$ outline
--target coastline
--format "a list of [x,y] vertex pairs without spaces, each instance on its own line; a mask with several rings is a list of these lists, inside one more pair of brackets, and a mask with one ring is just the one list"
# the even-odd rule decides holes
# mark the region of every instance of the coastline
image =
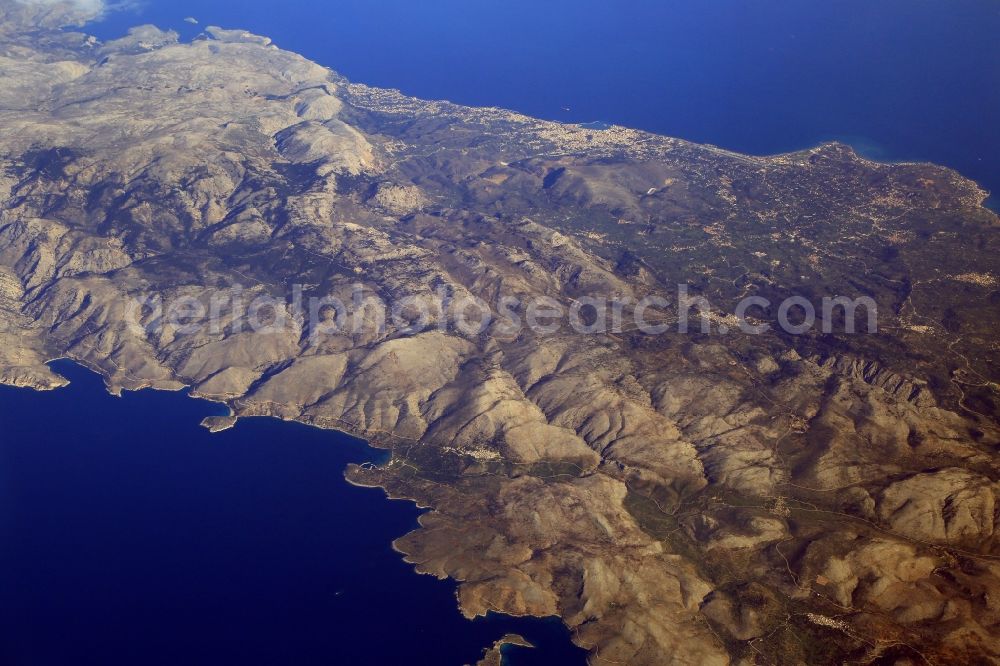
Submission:
[[[454,101],[445,96],[425,95],[418,91],[405,91],[399,88],[387,87],[366,83],[363,78],[351,79],[342,74],[324,59],[303,55],[292,45],[275,47],[316,63],[334,75],[352,84],[365,85],[398,93],[403,96],[431,104],[443,104],[470,109],[497,110],[518,115],[530,119],[567,127],[589,129],[588,125],[602,125],[594,131],[621,130],[639,133],[706,149],[735,159],[752,160],[767,160],[792,156],[832,146],[847,146],[865,163],[892,166],[934,167],[951,171],[961,179],[972,183],[983,195],[981,206],[1000,216],[1000,196],[989,185],[966,173],[962,167],[929,157],[894,157],[890,154],[880,156],[872,153],[888,151],[878,140],[861,135],[820,134],[806,141],[798,141],[792,146],[775,150],[758,151],[727,147],[716,139],[699,140],[626,122],[561,120],[554,117],[536,115],[497,103],[479,105]],[[186,23],[181,13],[174,24],[163,29],[178,31],[180,44],[187,43],[205,34],[213,26],[208,22],[202,21],[197,25]],[[107,14],[78,27],[84,31],[106,24],[111,16]],[[227,30],[246,30],[270,40],[264,32],[253,32],[256,28],[233,27]],[[136,25],[135,21],[128,24]]]
[[[378,443],[378,438],[370,440],[349,430],[326,426],[306,419],[291,418],[277,414],[238,414],[228,402],[218,399],[212,399],[195,393],[193,387],[182,383],[177,387],[165,388],[154,383],[136,388],[121,388],[116,392],[111,390],[108,375],[84,362],[65,356],[47,360],[45,364],[66,382],[61,386],[53,389],[37,389],[33,387],[10,387],[42,392],[56,390],[70,386],[72,382],[51,368],[50,364],[58,362],[72,363],[100,378],[109,395],[120,399],[125,392],[136,393],[143,391],[152,391],[177,394],[187,391],[185,397],[196,401],[228,407],[229,415],[207,417],[199,424],[213,435],[235,428],[240,419],[268,419],[283,423],[303,425],[320,431],[339,434],[359,441],[374,453],[388,452],[389,456],[382,463],[391,462],[392,444]],[[377,484],[369,484],[352,477],[348,472],[355,467],[366,469],[381,469],[373,460],[357,464],[351,463],[341,472],[341,478],[350,486],[363,489],[381,490],[386,502],[400,501],[411,503],[420,513],[417,517],[417,527],[391,541],[388,545],[410,569],[411,576],[428,576],[443,581],[452,581],[455,603],[458,611],[465,620],[471,622],[495,615],[513,620],[528,619],[540,621],[557,621],[568,634],[575,645],[582,648],[575,640],[576,632],[560,616],[541,616],[529,614],[506,613],[493,609],[476,614],[470,613],[462,604],[458,590],[461,580],[437,576],[429,572],[419,571],[408,553],[399,548],[398,542],[422,527],[422,517],[434,507],[424,504],[413,498],[391,495],[385,487]],[[493,648],[484,647],[484,653],[509,645],[533,648],[537,647],[517,634],[509,634],[497,642]],[[385,436],[392,437],[391,433],[384,433]]]

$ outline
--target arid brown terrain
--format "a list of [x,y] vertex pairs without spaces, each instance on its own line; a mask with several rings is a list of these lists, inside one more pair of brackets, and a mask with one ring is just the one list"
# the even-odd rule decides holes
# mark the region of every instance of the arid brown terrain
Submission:
[[[469,617],[492,611],[562,617],[594,664],[971,664],[1000,662],[1000,395],[1000,224],[977,186],[951,170],[927,164],[878,164],[837,143],[775,157],[753,157],[618,127],[602,131],[537,120],[499,109],[468,108],[359,85],[249,33],[211,28],[192,44],[147,25],[107,44],[59,27],[78,21],[65,7],[0,0],[0,382],[43,390],[62,385],[45,361],[66,356],[102,373],[112,391],[191,386],[195,394],[228,403],[235,416],[270,415],[350,432],[392,451],[386,466],[351,468],[349,478],[432,509],[395,545],[419,572],[459,580],[459,604]],[[392,303],[445,291],[451,297],[553,299],[567,307],[594,294],[632,300],[658,294],[674,304],[657,313],[664,323],[678,321],[677,284],[712,303],[710,331],[604,332],[505,330],[497,323],[473,333],[437,326],[417,333],[396,321],[317,337],[314,322],[289,308],[273,331],[250,331],[240,308],[221,308],[217,327],[164,325],[134,303],[152,296],[225,302],[234,291],[291,304],[297,291],[350,301],[353,290]],[[752,294],[778,305],[784,298],[869,297],[878,304],[878,333],[825,332],[744,334],[731,321],[734,304]]]

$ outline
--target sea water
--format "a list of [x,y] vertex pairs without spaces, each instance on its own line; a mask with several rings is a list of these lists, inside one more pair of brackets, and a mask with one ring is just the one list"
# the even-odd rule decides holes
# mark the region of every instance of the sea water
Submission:
[[347,463],[375,460],[380,453],[345,435],[272,419],[243,419],[234,429],[213,435],[198,425],[203,417],[227,413],[224,407],[176,393],[148,391],[109,396],[98,376],[69,362],[56,362],[53,368],[72,381],[70,387],[46,393],[0,386],[0,662],[6,666],[217,666],[224,663],[245,666],[425,663],[439,665],[475,663],[483,650],[507,632],[520,633],[539,648],[510,648],[509,664],[583,664],[585,654],[570,643],[568,630],[557,620],[516,619],[499,616],[469,622],[458,613],[453,583],[417,575],[390,543],[415,527],[418,511],[411,502],[386,500],[383,491],[350,486],[342,476]]

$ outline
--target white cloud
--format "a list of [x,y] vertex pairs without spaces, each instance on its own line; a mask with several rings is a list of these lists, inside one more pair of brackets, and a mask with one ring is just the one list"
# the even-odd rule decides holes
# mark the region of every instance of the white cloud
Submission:
[[103,0],[16,0],[23,5],[50,9],[67,16],[71,16],[79,20],[87,20],[99,17],[108,10],[114,8],[115,3],[110,3]]
[[92,12],[101,12],[104,8],[104,4],[103,0],[19,0],[20,4],[37,5],[46,5],[51,6],[63,4],[73,7],[81,11]]

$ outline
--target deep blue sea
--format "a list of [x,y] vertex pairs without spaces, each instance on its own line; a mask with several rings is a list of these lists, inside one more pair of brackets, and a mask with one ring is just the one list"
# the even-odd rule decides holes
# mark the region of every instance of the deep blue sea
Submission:
[[[90,29],[101,37],[117,36],[134,23],[147,22],[174,29],[188,39],[210,24],[248,29],[272,37],[280,47],[297,51],[359,82],[400,89],[410,95],[476,105],[495,105],[546,118],[574,122],[606,121],[756,154],[769,154],[807,147],[829,139],[845,140],[870,156],[886,160],[927,160],[951,166],[995,192],[1000,192],[1000,7],[998,0],[752,0],[396,0],[143,0],[139,9],[117,13]],[[200,20],[200,27],[183,22],[189,16]]]
[[509,664],[583,664],[583,652],[571,645],[567,631],[559,621],[493,617],[468,623],[457,611],[453,584],[417,574],[391,548],[391,541],[415,527],[418,512],[412,503],[386,500],[382,491],[349,486],[341,474],[348,463],[376,459],[378,452],[345,435],[269,419],[242,420],[235,429],[214,435],[197,425],[203,417],[227,412],[217,404],[190,399],[185,394],[146,391],[110,397],[98,376],[69,362],[56,362],[56,370],[73,381],[70,387],[46,394],[0,386],[0,665],[15,666],[302,666],[425,664],[443,666],[475,663],[483,649],[508,632],[521,633],[539,649],[510,648]]

